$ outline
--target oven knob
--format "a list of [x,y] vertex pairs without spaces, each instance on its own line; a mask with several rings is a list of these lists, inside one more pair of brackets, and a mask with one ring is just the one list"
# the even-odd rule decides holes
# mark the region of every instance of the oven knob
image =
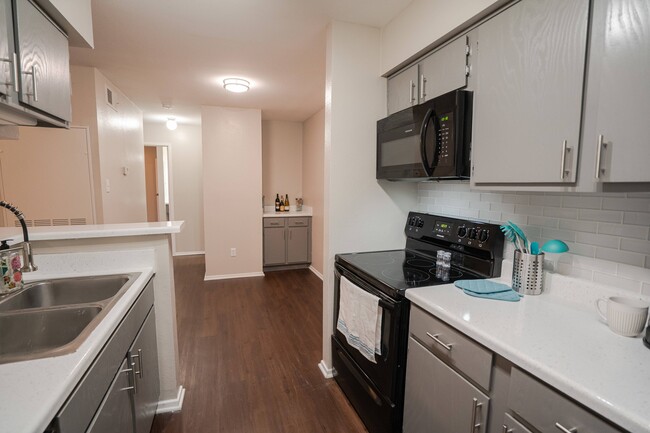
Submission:
[[489,231],[484,229],[485,230],[481,230],[479,234],[479,240],[482,242],[486,242],[489,237]]
[[477,230],[474,228],[470,228],[469,231],[469,238],[472,239],[476,239],[477,237]]
[[467,235],[467,229],[464,227],[459,227],[458,231],[457,233],[458,237],[463,238]]

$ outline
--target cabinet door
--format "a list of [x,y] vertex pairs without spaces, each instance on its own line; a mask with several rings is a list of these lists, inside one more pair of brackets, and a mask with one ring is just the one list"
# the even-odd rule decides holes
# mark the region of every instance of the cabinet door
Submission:
[[86,432],[89,433],[115,433],[113,432],[128,433],[133,432],[132,384],[130,378],[132,374],[126,358],[121,365],[119,370],[106,395]]
[[472,175],[474,183],[552,183],[575,182],[580,130],[589,0],[528,0],[517,3],[478,28],[478,63],[475,70],[477,82],[474,97],[474,130],[472,148]]
[[407,363],[403,429],[404,433],[449,433],[468,432],[481,433],[486,432],[489,398],[413,339],[409,337],[409,347]]
[[388,97],[388,115],[392,114],[417,104],[418,65],[413,65],[407,69],[388,79],[387,87]]
[[157,407],[159,399],[159,386],[158,357],[155,318],[155,308],[152,308],[132,346],[127,356],[131,362],[136,383],[134,396],[135,433],[149,433]]
[[[650,112],[650,87],[647,82],[650,69],[650,3],[646,0],[603,0],[594,2],[590,57],[589,61],[584,144],[592,149],[597,149],[593,164],[585,168],[592,178],[607,182],[650,182],[650,171],[647,166],[650,159],[650,123],[648,119]],[[600,170],[595,167],[598,161]],[[600,162],[597,153],[601,153]]]
[[286,233],[284,227],[266,227],[264,230],[264,266],[271,265],[286,264]]
[[510,415],[506,413],[504,415],[503,428],[502,433],[533,433],[517,421]]
[[467,59],[469,47],[467,39],[467,36],[461,36],[447,45],[431,54],[420,62],[420,103],[457,89],[464,88],[467,84]]
[[15,51],[13,45],[13,28],[12,15],[11,0],[0,0],[0,94],[6,96],[14,93],[14,85],[15,81],[13,64]]
[[16,1],[17,31],[17,41],[20,59],[21,83],[20,101],[25,104],[68,122],[71,118],[71,97],[68,42],[67,36],[37,7],[29,0]]
[[288,227],[287,254],[287,263],[306,263],[310,261],[310,227]]

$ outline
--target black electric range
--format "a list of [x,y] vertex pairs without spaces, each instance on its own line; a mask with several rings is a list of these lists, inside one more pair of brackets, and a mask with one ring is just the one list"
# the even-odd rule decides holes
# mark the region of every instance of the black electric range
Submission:
[[[404,230],[407,238],[405,249],[384,251],[338,254],[335,258],[335,277],[334,326],[332,338],[332,354],[336,380],[364,422],[370,433],[400,433],[402,429],[405,372],[407,351],[410,303],[405,297],[405,292],[412,288],[452,283],[460,279],[492,278],[500,276],[504,238],[498,225],[443,216],[410,212]],[[344,335],[336,329],[339,306],[340,280],[343,276],[360,288],[378,297],[382,315],[381,355],[373,363],[348,344]],[[451,253],[451,267],[436,266],[436,257],[439,250]]]

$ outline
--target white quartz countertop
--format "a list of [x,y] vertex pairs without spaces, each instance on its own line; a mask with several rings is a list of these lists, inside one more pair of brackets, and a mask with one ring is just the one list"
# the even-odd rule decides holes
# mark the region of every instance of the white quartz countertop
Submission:
[[[83,254],[86,264],[94,262],[96,268],[92,271],[82,272],[78,270],[79,264],[60,266],[61,257],[53,259],[49,270],[45,259],[37,255],[38,262],[42,269],[32,275],[25,274],[26,280],[92,275],[106,275],[139,272],[140,274],[129,289],[121,297],[74,354],[4,364],[0,364],[0,433],[43,433],[60,408],[99,353],[106,342],[142,291],[153,274],[153,267],[143,267],[136,256],[125,252],[121,257],[122,263],[116,268],[115,254],[99,253]],[[125,262],[132,262],[131,266],[124,266]],[[97,270],[103,266],[105,270]]]
[[308,206],[304,206],[300,212],[296,210],[295,206],[291,206],[289,212],[275,212],[274,207],[272,206],[264,206],[263,218],[268,218],[291,217],[309,217],[313,216],[312,207]]
[[[94,225],[65,226],[29,227],[28,230],[30,241],[73,239],[96,238],[147,235],[168,234],[179,233],[184,223],[183,221],[172,221],[170,222],[138,223],[110,224]],[[22,241],[22,230],[18,227],[5,227],[0,229],[0,239],[11,239],[16,242]]]
[[615,335],[599,318],[594,308],[586,304],[582,305],[552,293],[523,297],[520,302],[506,302],[470,297],[452,284],[439,286],[410,289],[405,294],[413,303],[454,327],[498,354],[618,425],[633,432],[650,432],[650,350],[643,345],[641,337],[631,338]]

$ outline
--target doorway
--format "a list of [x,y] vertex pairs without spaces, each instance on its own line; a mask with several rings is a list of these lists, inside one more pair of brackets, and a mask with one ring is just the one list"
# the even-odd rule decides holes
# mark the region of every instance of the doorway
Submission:
[[146,196],[147,218],[147,222],[171,221],[171,216],[169,170],[169,149],[167,145],[145,145],[145,176]]

